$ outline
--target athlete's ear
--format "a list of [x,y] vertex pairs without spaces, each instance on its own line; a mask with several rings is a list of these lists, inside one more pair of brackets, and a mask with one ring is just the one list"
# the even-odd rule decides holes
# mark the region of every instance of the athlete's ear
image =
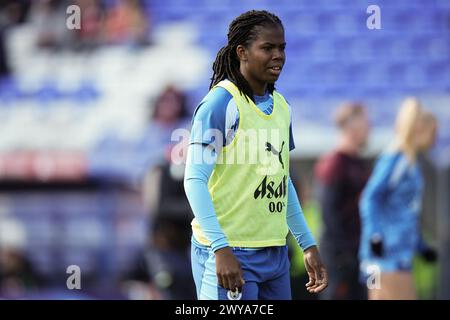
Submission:
[[246,61],[248,60],[247,53],[247,49],[242,45],[238,45],[236,49],[236,53],[240,61]]

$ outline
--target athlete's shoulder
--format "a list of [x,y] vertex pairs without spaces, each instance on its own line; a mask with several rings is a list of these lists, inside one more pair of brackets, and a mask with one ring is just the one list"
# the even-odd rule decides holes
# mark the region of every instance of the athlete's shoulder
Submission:
[[283,94],[276,90],[274,90],[272,94],[275,100],[275,96],[279,96],[277,97],[282,100],[288,107],[290,107],[290,103],[289,102]]
[[403,158],[403,154],[399,149],[398,147],[393,144],[392,144],[390,145],[389,145],[382,151],[377,160],[377,162],[387,164],[393,164],[397,162]]
[[212,88],[205,97],[202,102],[206,102],[213,105],[218,106],[226,106],[229,102],[233,98],[231,93],[223,87],[217,86],[213,88]]
[[232,95],[224,88],[220,87],[216,87],[211,89],[208,93],[199,104],[194,113],[194,118],[200,116],[207,114],[215,113],[219,112],[224,114],[229,104],[232,99]]
[[224,88],[220,87],[216,87],[211,90],[208,93],[195,110],[192,121],[191,142],[196,142],[209,144],[211,142],[209,138],[205,140],[203,133],[209,130],[218,130],[222,134],[224,146],[227,132],[227,128],[232,126],[232,119],[236,120],[237,108],[231,94]]
[[381,177],[382,180],[387,181],[389,185],[394,186],[399,179],[408,168],[408,162],[406,158],[403,154],[399,149],[395,147],[390,146],[382,152],[379,156],[375,164],[374,173],[377,177]]

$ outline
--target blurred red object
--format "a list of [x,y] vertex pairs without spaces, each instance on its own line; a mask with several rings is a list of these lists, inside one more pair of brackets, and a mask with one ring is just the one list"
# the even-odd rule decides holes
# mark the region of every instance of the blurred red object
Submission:
[[87,175],[87,161],[84,153],[78,152],[46,151],[18,151],[0,154],[0,180],[44,181],[77,181],[85,179]]

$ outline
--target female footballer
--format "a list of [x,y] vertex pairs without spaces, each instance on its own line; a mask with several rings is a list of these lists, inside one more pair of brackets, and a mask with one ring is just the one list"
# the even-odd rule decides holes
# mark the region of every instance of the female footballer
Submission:
[[309,281],[305,286],[310,293],[320,293],[327,285],[327,272],[321,260],[316,244],[306,223],[295,189],[289,176],[289,151],[295,147],[292,136],[290,107],[282,95],[275,90],[275,84],[285,64],[285,46],[284,27],[278,17],[266,11],[249,11],[235,18],[229,26],[227,45],[220,49],[213,65],[213,74],[209,92],[199,105],[194,113],[184,182],[186,194],[195,216],[192,222],[192,270],[199,299],[291,299],[288,252],[285,238],[290,230],[305,253],[304,261],[309,275]]
[[378,285],[369,286],[369,299],[416,299],[412,273],[412,265],[414,254],[419,253],[428,261],[435,261],[436,253],[421,239],[419,219],[423,192],[423,179],[421,169],[417,160],[418,153],[427,149],[434,144],[437,125],[435,118],[429,113],[424,112],[416,99],[410,98],[405,100],[397,116],[396,131],[396,138],[392,145],[379,157],[371,177],[364,190],[360,203],[360,209],[362,229],[359,255],[361,264],[362,279],[379,276]]

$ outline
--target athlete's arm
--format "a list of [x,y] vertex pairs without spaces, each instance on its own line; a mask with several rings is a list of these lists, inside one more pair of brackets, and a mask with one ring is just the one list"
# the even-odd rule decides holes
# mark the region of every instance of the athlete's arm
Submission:
[[292,181],[289,176],[288,183],[288,194],[287,211],[286,216],[288,225],[290,230],[300,247],[305,251],[310,247],[316,245],[316,243],[310,230],[305,219],[295,188]]
[[304,253],[304,261],[306,270],[309,278],[309,282],[305,285],[309,293],[319,293],[325,289],[328,285],[328,276],[327,271],[325,267],[322,262],[317,246],[314,245],[306,250]]
[[[288,179],[288,189],[287,210],[286,215],[288,226],[295,239],[304,252],[305,251],[312,246],[317,245],[309,229],[304,216],[295,188],[292,181],[290,177]],[[292,127],[292,118],[291,107],[288,103],[290,116],[291,118],[289,128],[289,150],[291,151],[295,148],[295,144],[293,136]]]
[[309,277],[309,281],[306,285],[307,289],[310,293],[319,293],[327,287],[328,283],[328,277],[326,269],[322,262],[316,243],[308,227],[294,186],[290,177],[289,176],[288,185],[287,222],[290,230],[297,242],[304,252],[304,263]]
[[[228,246],[227,240],[219,224],[208,188],[208,182],[214,168],[217,159],[217,155],[224,142],[225,122],[227,106],[232,96],[223,88],[218,88],[209,92],[194,112],[187,157],[187,161],[184,180],[185,187],[185,191],[193,212],[205,236],[211,243],[212,250],[215,251]],[[221,133],[222,137],[218,137]]]
[[377,256],[383,256],[383,233],[382,226],[380,223],[380,215],[384,211],[381,205],[386,201],[385,198],[389,193],[389,181],[391,180],[397,157],[395,155],[385,154],[378,159],[372,174],[364,190],[360,203],[360,213],[364,227],[370,236],[370,245],[373,254]]
[[[213,170],[220,150],[225,144],[227,128],[233,125],[236,114],[233,115],[233,109],[228,108],[232,97],[224,88],[216,88],[210,92],[195,111],[191,134],[185,178],[185,190],[195,216],[204,234],[210,242],[216,257],[216,272],[219,284],[226,289],[240,288],[244,283],[242,270],[238,261],[232,251],[218,221],[211,197],[208,188],[208,182]],[[206,159],[201,155],[207,155],[208,162]],[[211,134],[218,134],[212,138]],[[232,115],[227,116],[227,112]]]
[[[289,229],[304,252],[304,259],[305,267],[309,277],[309,282],[305,285],[309,293],[318,293],[324,290],[328,285],[328,275],[325,267],[322,262],[316,243],[308,227],[294,186],[290,177],[289,176],[288,185],[288,200],[286,216]],[[288,103],[291,120],[289,128],[289,150],[292,151],[295,147],[292,129],[292,113],[291,107]]]
[[[214,151],[210,147],[200,144],[191,144],[189,147],[184,181],[185,191],[193,212],[205,235],[211,243],[211,247],[216,256],[216,272],[219,284],[226,289],[233,290],[237,288],[241,288],[244,284],[243,273],[240,264],[234,255],[221,228],[216,215],[211,197],[208,190],[208,181],[211,175],[217,158]],[[208,153],[213,163],[208,164],[203,161],[195,164],[194,160],[203,158],[197,158],[195,154],[200,155]]]
[[[211,243],[211,247],[214,252],[228,245],[226,237],[221,228],[216,215],[208,188],[208,181],[215,165],[215,152],[208,147],[200,144],[191,144],[188,149],[187,160],[184,181],[185,192],[194,214],[200,226],[206,237]],[[212,163],[207,163],[203,161],[196,163],[196,159],[202,159],[203,152],[211,154]]]
[[424,239],[422,235],[423,234],[419,234],[419,238],[417,248],[417,250],[423,259],[428,262],[435,262],[438,258],[438,254],[436,250],[429,245],[428,244]]

